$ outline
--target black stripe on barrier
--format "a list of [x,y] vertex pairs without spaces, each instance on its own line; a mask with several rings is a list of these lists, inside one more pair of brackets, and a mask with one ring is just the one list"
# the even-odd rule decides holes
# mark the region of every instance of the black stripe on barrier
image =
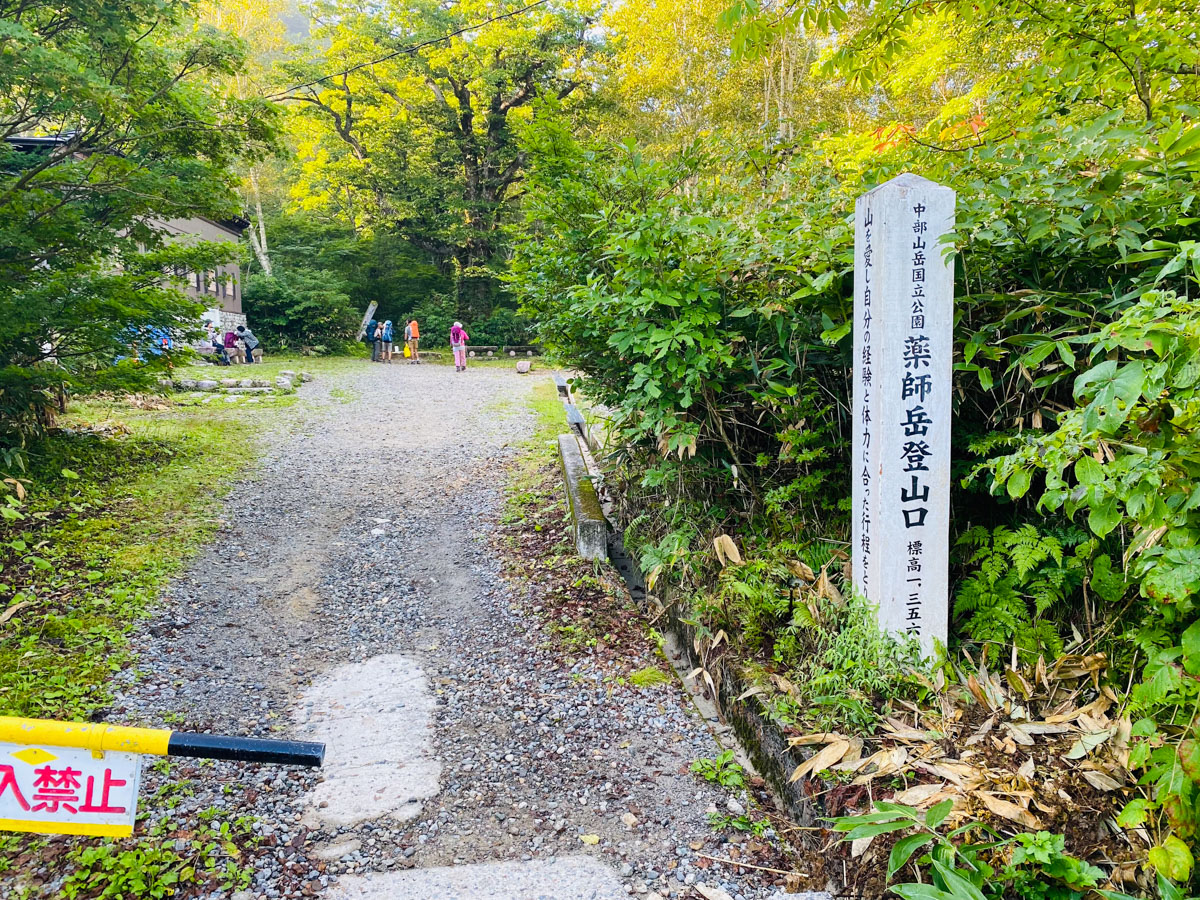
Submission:
[[194,757],[249,762],[285,764],[314,767],[321,767],[326,749],[323,743],[276,740],[179,732],[172,732],[169,740],[167,754],[171,756]]

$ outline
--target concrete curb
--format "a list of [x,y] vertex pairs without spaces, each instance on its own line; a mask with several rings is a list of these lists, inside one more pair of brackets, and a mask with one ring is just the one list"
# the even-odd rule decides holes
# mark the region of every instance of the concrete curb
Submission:
[[559,453],[577,553],[581,556],[590,559],[607,559],[607,524],[598,495],[590,477],[577,437],[573,434],[563,434],[558,437]]

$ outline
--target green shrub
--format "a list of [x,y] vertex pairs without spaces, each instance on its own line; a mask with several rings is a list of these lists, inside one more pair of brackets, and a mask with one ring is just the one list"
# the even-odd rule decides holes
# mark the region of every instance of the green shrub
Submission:
[[734,751],[725,749],[714,758],[704,758],[694,761],[690,770],[705,780],[731,790],[740,791],[746,789],[746,777],[744,768],[734,760]]

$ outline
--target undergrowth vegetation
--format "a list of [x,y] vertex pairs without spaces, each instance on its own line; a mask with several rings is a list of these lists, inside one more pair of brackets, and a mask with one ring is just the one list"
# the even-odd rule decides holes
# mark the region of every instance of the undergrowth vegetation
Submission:
[[[1193,878],[1192,851],[1200,826],[1200,489],[1196,439],[1200,370],[1200,252],[1194,238],[1200,200],[1199,59],[1183,5],[1156,1],[1143,16],[1106,1],[1040,11],[1005,0],[920,7],[891,1],[860,8],[837,4],[737,3],[721,18],[738,54],[770,61],[788,40],[819,60],[809,75],[842,104],[836,111],[818,101],[770,139],[680,141],[670,153],[536,119],[524,132],[530,163],[522,234],[509,278],[546,345],[581,373],[580,387],[607,416],[609,479],[619,487],[627,545],[638,553],[652,600],[685,609],[707,659],[731,652],[776,693],[769,704],[782,724],[867,734],[939,697],[944,679],[982,682],[1001,669],[1014,685],[1035,683],[1056,660],[1089,672],[1103,704],[1082,759],[1110,738],[1119,738],[1117,777],[1090,778],[1126,808],[1120,829],[1143,849],[1136,877],[1142,890],[1168,893]],[[854,197],[906,170],[956,188],[954,401],[952,519],[952,628],[948,660],[922,665],[914,648],[875,631],[872,611],[852,596],[847,577]],[[1064,866],[1052,837],[1006,844],[1013,876],[988,888],[991,895],[1027,894],[1025,872]],[[1064,888],[1078,893],[1095,886],[1087,868]],[[945,895],[974,896],[952,878],[940,875]],[[949,76],[933,91],[917,61]],[[1020,38],[997,34],[996,24],[1022,22]]]
[[107,677],[128,663],[127,634],[153,603],[168,574],[214,529],[231,477],[251,460],[255,448],[245,432],[245,412],[217,414],[212,410],[179,410],[167,415],[93,403],[80,405],[70,418],[71,427],[28,445],[26,471],[9,481],[0,526],[0,703],[0,714],[85,720],[104,705],[108,694]]
[[[211,535],[227,512],[225,499],[234,482],[251,466],[258,450],[252,431],[278,414],[276,405],[228,408],[173,405],[158,398],[100,398],[75,404],[57,429],[26,443],[23,467],[5,479],[0,513],[0,715],[102,721],[111,693],[110,676],[137,663],[130,635],[151,610],[167,578]],[[58,895],[68,898],[168,897],[182,889],[236,891],[248,886],[251,871],[248,855],[256,844],[249,817],[209,822],[197,831],[174,822],[170,816],[151,821],[146,814],[130,839],[97,841],[18,835],[0,839],[0,881],[7,870],[27,876],[38,859],[63,876]],[[190,782],[161,761],[150,782],[163,781],[155,800],[169,810]]]

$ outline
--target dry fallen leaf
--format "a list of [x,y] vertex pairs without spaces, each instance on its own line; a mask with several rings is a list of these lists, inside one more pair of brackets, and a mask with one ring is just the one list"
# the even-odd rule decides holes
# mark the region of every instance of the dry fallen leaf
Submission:
[[826,769],[835,764],[840,762],[850,748],[850,742],[843,740],[839,740],[825,746],[813,756],[796,768],[789,781],[794,782],[813,772],[818,772]]
[[888,716],[885,720],[884,726],[888,732],[890,736],[903,740],[915,740],[926,741],[930,738],[927,732],[913,727],[893,717]]
[[868,783],[874,778],[893,774],[901,770],[908,760],[908,751],[904,748],[897,748],[890,750],[883,750],[866,759],[868,763],[873,762],[879,767],[873,772],[869,772],[856,778],[852,783],[856,785]]
[[992,729],[996,722],[996,717],[992,716],[985,720],[976,732],[964,742],[966,746],[972,746],[980,742]]
[[1006,801],[986,792],[974,792],[973,796],[977,797],[984,805],[992,813],[1016,822],[1027,828],[1036,829],[1042,829],[1043,825],[1035,816],[1026,809],[1013,803]]
[[851,858],[859,858],[865,853],[874,839],[874,836],[857,839],[851,842]]
[[806,746],[814,744],[827,744],[839,740],[845,740],[844,736],[836,732],[821,732],[795,737],[789,739],[789,746]]
[[6,622],[10,619],[20,610],[31,605],[31,601],[21,601],[10,606],[0,613],[0,625]]
[[1025,746],[1031,746],[1035,743],[1033,737],[1020,725],[1006,722],[1003,726],[1013,740],[1018,744]]
[[971,789],[977,787],[985,781],[985,774],[983,770],[968,764],[951,760],[942,760],[936,763],[930,763],[922,761],[915,762],[914,767],[937,777],[943,778],[963,789]]
[[967,680],[966,687],[977,702],[982,706],[990,710],[993,709],[977,680],[974,675],[969,675]]
[[724,534],[719,534],[713,541],[715,551],[722,566],[729,564],[738,565],[742,564],[742,558],[740,552],[732,538],[728,535]]
[[823,568],[814,587],[816,594],[829,600],[836,606],[840,606],[844,603],[844,598],[840,591],[833,585],[829,578],[826,570]]
[[1093,750],[1107,741],[1116,729],[1105,729],[1107,730],[1083,734],[1073,745],[1064,758],[1072,760],[1081,759],[1086,756]]
[[802,561],[794,560],[787,560],[786,565],[790,573],[799,580],[810,582],[814,581],[816,576],[812,569]]
[[943,791],[946,783],[932,783],[918,785],[896,794],[891,798],[891,802],[900,803],[905,805],[919,808],[930,799]]
[[586,845],[595,845],[599,843],[599,836],[595,834],[584,834],[579,836],[579,840]]
[[1094,770],[1084,770],[1081,774],[1084,779],[1096,789],[1104,791],[1111,791],[1116,790],[1121,786],[1120,783],[1110,776],[1102,772]]

